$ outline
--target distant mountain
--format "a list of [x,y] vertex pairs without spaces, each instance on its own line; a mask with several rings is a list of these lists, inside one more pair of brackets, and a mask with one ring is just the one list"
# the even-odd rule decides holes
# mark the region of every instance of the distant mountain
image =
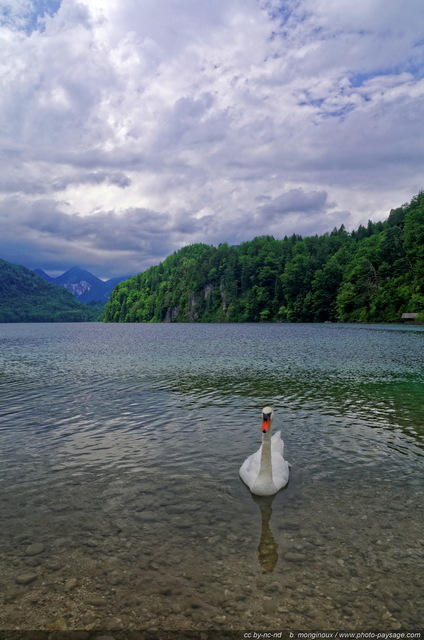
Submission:
[[40,269],[36,269],[34,272],[48,282],[62,287],[66,289],[80,302],[87,303],[95,301],[104,303],[108,300],[113,289],[119,282],[128,279],[128,276],[114,278],[107,281],[103,281],[91,273],[76,266],[56,278],[53,278]]
[[22,266],[10,263],[0,259],[0,322],[81,322],[101,320],[101,311],[97,308],[80,303],[73,297],[71,293],[48,282],[32,271]]
[[40,269],[35,269],[35,273],[36,273],[48,282],[53,283],[55,279],[53,278],[52,278],[42,270]]

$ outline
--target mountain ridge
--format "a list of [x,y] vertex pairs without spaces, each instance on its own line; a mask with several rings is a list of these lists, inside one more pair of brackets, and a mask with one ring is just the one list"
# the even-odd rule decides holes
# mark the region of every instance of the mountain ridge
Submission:
[[102,310],[95,307],[78,302],[70,292],[44,280],[40,275],[25,267],[0,259],[0,322],[84,322],[101,320]]
[[83,269],[78,266],[74,266],[69,269],[59,276],[55,277],[50,276],[38,267],[34,272],[48,282],[67,289],[78,301],[83,303],[96,302],[104,303],[108,300],[113,289],[119,282],[128,279],[128,276],[117,277],[104,281],[88,271]]

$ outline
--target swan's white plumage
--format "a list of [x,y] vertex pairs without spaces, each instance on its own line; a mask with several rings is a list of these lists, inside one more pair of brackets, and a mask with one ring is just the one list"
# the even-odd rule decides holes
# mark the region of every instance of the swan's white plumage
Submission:
[[[273,495],[287,484],[289,480],[289,464],[284,458],[284,443],[281,437],[281,432],[279,431],[270,437],[270,434],[263,434],[263,441],[261,447],[253,454],[246,459],[242,465],[239,472],[240,477],[254,494],[259,495]],[[265,445],[265,452],[261,451]]]

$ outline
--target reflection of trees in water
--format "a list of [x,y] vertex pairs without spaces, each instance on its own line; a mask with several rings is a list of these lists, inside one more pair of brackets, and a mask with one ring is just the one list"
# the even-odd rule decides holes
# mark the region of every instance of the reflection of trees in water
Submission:
[[269,573],[273,571],[278,561],[278,545],[275,540],[270,527],[270,521],[272,513],[272,503],[275,497],[275,496],[260,497],[252,495],[253,499],[258,505],[260,509],[262,522],[261,525],[261,536],[258,548],[258,556],[259,562],[265,573]]

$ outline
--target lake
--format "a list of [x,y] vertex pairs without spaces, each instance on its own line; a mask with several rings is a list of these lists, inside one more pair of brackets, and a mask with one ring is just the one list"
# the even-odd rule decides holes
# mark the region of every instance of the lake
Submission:
[[[253,630],[374,629],[392,630],[424,628],[423,496],[424,474],[424,327],[379,325],[295,324],[92,324],[0,324],[0,499],[2,518],[0,545],[0,629]],[[289,485],[272,498],[254,498],[238,476],[239,466],[261,443],[261,408],[270,404],[275,410],[273,429],[282,431],[286,457],[292,465]]]

